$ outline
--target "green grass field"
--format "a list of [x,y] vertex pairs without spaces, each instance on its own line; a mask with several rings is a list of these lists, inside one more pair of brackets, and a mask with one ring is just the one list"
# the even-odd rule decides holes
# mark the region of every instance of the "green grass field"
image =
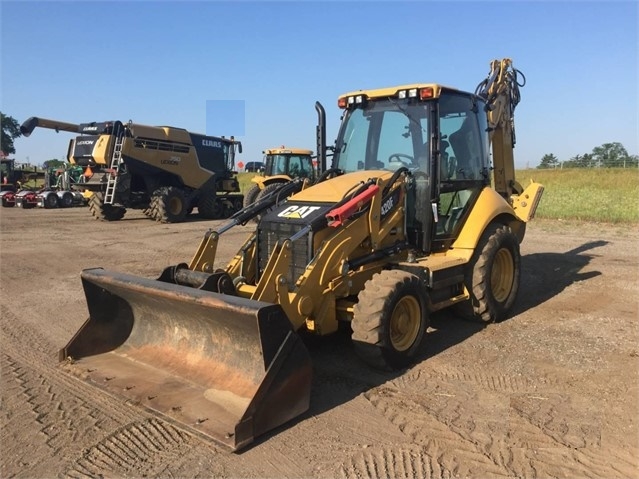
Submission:
[[245,172],[243,173],[238,173],[238,180],[242,194],[245,194],[248,190],[254,183],[250,179],[257,175],[256,173],[252,172]]
[[544,185],[545,190],[536,214],[538,218],[570,220],[609,223],[639,223],[639,169],[611,169],[594,169],[522,170],[516,172],[516,178],[525,187],[531,179]]

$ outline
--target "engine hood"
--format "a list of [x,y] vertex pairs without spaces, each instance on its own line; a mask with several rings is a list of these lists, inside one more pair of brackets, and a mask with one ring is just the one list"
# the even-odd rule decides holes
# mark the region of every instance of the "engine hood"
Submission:
[[346,194],[353,191],[361,184],[372,178],[381,178],[388,181],[393,175],[393,171],[381,170],[363,170],[345,174],[319,183],[303,190],[288,199],[289,202],[329,203],[333,204],[343,199]]

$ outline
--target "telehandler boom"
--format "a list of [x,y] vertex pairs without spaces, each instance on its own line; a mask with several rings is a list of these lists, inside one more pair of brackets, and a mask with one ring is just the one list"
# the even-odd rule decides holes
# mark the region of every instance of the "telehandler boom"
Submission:
[[[239,451],[259,435],[301,414],[309,407],[312,366],[299,332],[326,336],[337,331],[339,323],[350,325],[354,347],[363,361],[378,369],[407,368],[420,354],[431,313],[449,307],[461,316],[487,323],[507,317],[518,292],[521,266],[519,245],[544,189],[534,182],[522,190],[515,180],[512,150],[514,146],[513,112],[519,98],[517,75],[509,59],[493,62],[487,79],[474,94],[432,83],[351,92],[337,99],[344,116],[333,152],[333,163],[314,184],[297,178],[237,213],[219,229],[207,231],[191,262],[167,267],[156,281],[96,268],[81,272],[90,317],[59,354],[69,372]],[[223,270],[215,267],[217,245],[226,231],[257,216],[261,217],[254,231]],[[326,155],[325,124],[320,115],[317,154]],[[492,187],[489,152],[492,142],[496,187]]]

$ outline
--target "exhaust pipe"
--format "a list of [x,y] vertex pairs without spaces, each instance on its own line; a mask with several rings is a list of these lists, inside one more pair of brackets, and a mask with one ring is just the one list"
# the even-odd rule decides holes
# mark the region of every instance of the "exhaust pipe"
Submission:
[[320,170],[319,173],[320,175],[325,172],[327,168],[326,139],[326,123],[325,110],[322,104],[317,100],[314,105],[318,115],[318,124],[316,128],[316,140],[317,156]]

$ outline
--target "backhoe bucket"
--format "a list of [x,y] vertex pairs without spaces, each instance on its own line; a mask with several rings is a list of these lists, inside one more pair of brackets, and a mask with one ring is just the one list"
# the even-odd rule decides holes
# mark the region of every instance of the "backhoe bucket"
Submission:
[[124,274],[111,272],[99,268],[84,270],[81,275],[90,317],[59,354],[69,372],[114,394],[145,407],[235,450],[245,447],[256,437],[305,412],[309,408],[312,368],[308,352],[280,306]]

